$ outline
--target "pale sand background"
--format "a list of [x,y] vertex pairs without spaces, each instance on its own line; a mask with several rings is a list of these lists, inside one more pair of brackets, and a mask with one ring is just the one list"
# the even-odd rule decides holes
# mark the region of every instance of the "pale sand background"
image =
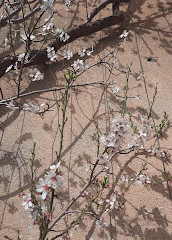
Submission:
[[[164,0],[162,7],[158,6],[158,0],[146,1],[132,1],[129,5],[130,11],[125,4],[122,9],[126,12],[124,24],[105,30],[87,38],[77,40],[75,44],[70,44],[69,49],[75,52],[79,46],[83,45],[87,47],[91,46],[92,42],[101,39],[94,49],[94,58],[98,60],[98,53],[102,56],[107,53],[107,48],[111,50],[117,46],[120,40],[119,36],[125,28],[130,33],[125,46],[121,47],[118,56],[119,65],[121,69],[128,64],[133,63],[132,69],[136,72],[136,76],[130,78],[130,95],[140,93],[141,100],[129,100],[129,109],[137,122],[140,114],[145,114],[148,108],[143,79],[137,81],[136,77],[141,70],[137,49],[135,33],[137,34],[137,40],[149,96],[151,101],[154,91],[154,85],[158,82],[158,90],[157,99],[154,106],[154,117],[157,125],[160,121],[165,110],[171,118],[172,110],[172,83],[171,79],[172,69],[171,45],[172,41],[172,13],[171,15],[172,5],[170,1]],[[29,160],[34,141],[36,145],[36,177],[41,176],[45,168],[52,164],[58,144],[58,134],[57,127],[59,110],[56,104],[51,111],[41,116],[28,112],[10,111],[0,105],[1,126],[4,130],[2,133],[0,171],[1,194],[0,215],[1,228],[0,239],[4,239],[3,235],[8,234],[12,239],[16,239],[18,229],[21,229],[21,240],[37,240],[37,229],[28,229],[29,220],[21,205],[22,199],[18,195],[21,189],[28,193],[29,185]],[[152,181],[151,185],[149,190],[136,184],[125,194],[126,203],[124,208],[111,216],[111,225],[109,217],[106,219],[108,225],[103,229],[98,229],[95,225],[95,221],[87,217],[82,223],[79,229],[73,232],[73,239],[88,239],[92,237],[96,239],[109,239],[125,240],[136,239],[155,240],[159,239],[168,240],[172,239],[172,203],[170,199],[169,190],[172,195],[172,186],[168,191],[166,183],[159,185],[155,183],[163,176],[164,169],[161,161],[154,157],[132,154],[116,158],[113,163],[115,180],[115,189],[122,190],[121,175],[126,174],[131,176],[140,169],[141,164],[146,161]],[[67,113],[68,117],[65,133],[65,141],[63,151],[64,192],[57,203],[57,211],[64,207],[81,188],[86,182],[87,174],[85,170],[85,158],[95,159],[96,154],[96,147],[92,137],[96,127],[92,121],[93,115],[99,122],[100,129],[105,132],[107,116],[106,111],[107,103],[117,111],[115,105],[119,103],[109,89],[106,95],[102,86],[97,86],[81,87],[71,90],[71,94],[69,106]],[[61,62],[60,66],[55,64],[45,69],[43,81],[30,84],[28,79],[21,86],[28,91],[58,86],[64,83],[61,71],[64,65],[68,68],[78,57],[77,53],[69,62]],[[83,22],[85,11],[81,3],[74,4],[71,12],[66,12],[64,5],[57,3],[59,12],[54,20],[57,26],[65,25],[66,27],[74,24]],[[108,79],[108,74],[102,66],[89,70],[89,74],[83,75],[78,79],[76,83],[96,82]],[[49,102],[51,104],[58,100],[60,95],[53,93],[36,94],[22,99],[21,102],[33,101],[37,103]],[[13,75],[8,74],[0,82],[6,99],[15,93],[13,81]],[[160,143],[162,147],[171,148],[172,139],[171,135],[172,131],[169,127],[165,133],[165,137]],[[110,78],[123,89],[125,82],[125,75]],[[172,173],[171,159],[165,163],[166,172]],[[98,17],[108,16],[111,11],[110,7],[100,13]],[[89,66],[95,60],[90,58],[88,62]],[[146,61],[149,57],[153,58],[151,62]],[[119,171],[119,165],[124,171]]]

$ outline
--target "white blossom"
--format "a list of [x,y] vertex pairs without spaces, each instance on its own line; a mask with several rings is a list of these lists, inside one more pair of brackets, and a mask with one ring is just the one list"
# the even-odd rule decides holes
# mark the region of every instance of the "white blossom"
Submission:
[[93,50],[86,50],[86,52],[87,56],[91,56],[93,57],[95,56],[91,55],[93,52]]
[[29,217],[32,221],[30,225],[30,228],[33,228],[37,223],[37,217],[39,216],[39,212],[38,211],[37,206],[33,206],[36,207],[32,210],[34,211],[29,211],[28,214]]
[[96,221],[96,227],[97,225],[100,229],[100,226],[102,229],[102,227],[107,225],[107,224],[104,219],[105,218],[100,217],[100,219]]
[[29,38],[31,41],[36,37],[34,35],[30,35],[25,33],[23,34],[20,35],[20,36],[25,43]]
[[79,48],[78,51],[78,55],[81,57],[85,56],[86,50],[85,48]]
[[145,129],[151,130],[153,127],[153,125],[151,119],[144,119],[143,117],[141,118],[142,128]]
[[53,23],[53,18],[51,18],[50,22],[48,17],[47,19],[46,17],[45,22],[46,22],[43,26],[42,32],[43,31],[41,34],[44,35],[46,35],[48,32],[53,31],[54,24]]
[[112,92],[115,94],[119,92],[120,91],[120,87],[116,86],[112,88]]
[[160,158],[164,158],[168,157],[168,152],[164,150],[160,150],[157,152]]
[[10,71],[12,69],[13,65],[9,65],[11,66],[7,67],[6,72],[5,70],[6,73]]
[[60,40],[61,41],[66,42],[70,37],[68,34],[62,31],[59,36]]
[[147,120],[143,118],[141,118],[142,126],[142,130],[138,131],[135,134],[133,138],[129,144],[128,145],[129,148],[133,147],[140,148],[138,147],[143,148],[144,146],[145,141],[146,141],[151,137],[151,133],[152,125],[150,118],[149,120]]
[[141,72],[137,78],[137,80],[142,79],[140,78],[144,77],[143,73]]
[[116,195],[115,195],[110,199],[106,199],[106,201],[109,205],[108,209],[105,211],[108,212],[115,208],[116,209],[120,208],[119,207],[119,203],[116,198]]
[[74,63],[72,65],[76,71],[77,70],[84,68],[84,64],[83,60],[76,59],[78,60],[74,61]]
[[43,213],[47,213],[48,212],[48,208],[47,203],[46,201],[41,201],[41,209]]
[[104,145],[108,147],[112,147],[116,149],[116,150],[120,148],[121,147],[123,135],[127,132],[129,127],[125,122],[125,120],[121,118],[117,119],[113,119],[112,121],[113,125],[112,124],[113,128],[112,131],[107,135],[103,135],[101,136],[101,140]]
[[20,63],[23,59],[25,55],[25,53],[21,53],[23,54],[19,54],[18,56],[18,60]]
[[47,11],[49,16],[50,16],[54,13],[55,9],[55,7],[53,5],[54,0],[42,0],[41,12],[42,11]]
[[124,182],[128,182],[129,180],[128,175],[126,176],[121,176],[121,181]]
[[150,184],[151,182],[150,177],[143,174],[140,175],[136,174],[137,178],[136,176],[136,183],[137,183],[141,186],[145,185],[146,184]]
[[54,61],[57,57],[57,56],[54,50],[54,47],[47,47],[46,49],[47,53],[47,57],[52,61]]
[[135,96],[135,97],[138,101],[140,98],[140,94],[138,92]]
[[132,140],[128,145],[129,148],[136,147],[138,147],[143,148],[145,140],[143,136],[144,136],[140,130],[139,132],[135,134]]
[[67,7],[66,10],[69,11],[71,9],[72,5],[72,0],[66,0],[65,5]]
[[41,193],[42,200],[45,200],[49,192],[49,181],[47,179],[39,178],[39,184],[36,189],[37,192],[40,193]]
[[55,191],[57,188],[61,188],[62,186],[62,182],[63,184],[62,180],[62,176],[59,175],[52,171],[49,171],[47,175],[46,176],[46,182],[47,182],[49,187],[53,188]]
[[12,100],[7,104],[6,102],[6,107],[12,110],[20,109],[18,108],[20,107],[16,107],[13,102],[13,100]]
[[32,81],[38,81],[43,79],[43,75],[41,73],[37,68],[32,68],[34,69],[30,69],[30,72],[29,77],[33,78],[32,79]]
[[85,166],[85,171],[87,171],[91,170],[91,166],[90,163],[87,163]]
[[40,110],[39,106],[32,104],[34,103],[28,102],[30,103],[25,103],[23,104],[23,108],[21,108],[25,111],[29,111],[33,113],[38,112]]
[[56,35],[60,35],[63,31],[62,29],[56,28],[54,31],[55,36]]
[[125,29],[122,34],[121,33],[120,38],[126,38],[129,34]]
[[25,207],[25,211],[32,211],[34,207],[34,204],[32,203],[31,194],[26,194],[28,195],[23,196],[23,200],[22,205],[23,206]]
[[51,171],[56,172],[56,171],[60,166],[61,162],[60,161],[55,165],[51,165],[50,168]]
[[39,214],[38,210],[38,206],[35,205],[32,200],[31,195],[30,193],[28,194],[23,197],[23,201],[22,204],[25,208],[25,210],[28,214],[29,218],[33,221],[32,222],[30,226],[30,227],[34,228],[32,227],[36,224],[37,218]]
[[10,48],[10,43],[8,39],[9,38],[5,38],[4,42],[4,46],[8,51]]
[[62,56],[68,60],[72,57],[73,57],[73,53],[70,51],[66,49],[65,48],[62,52]]

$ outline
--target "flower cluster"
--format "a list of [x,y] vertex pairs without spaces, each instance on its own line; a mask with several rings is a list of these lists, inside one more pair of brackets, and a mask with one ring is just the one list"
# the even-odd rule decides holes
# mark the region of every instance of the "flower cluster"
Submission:
[[101,218],[100,216],[100,219],[96,221],[96,226],[100,228],[101,228],[105,226],[107,226],[107,224],[102,216]]
[[65,4],[67,12],[68,11],[71,9],[72,5],[72,0],[66,0]]
[[[128,175],[126,176],[122,176],[121,179],[122,182],[126,182],[128,184],[133,183],[135,182],[141,186],[143,186],[147,185],[151,183],[151,180],[149,176],[142,173],[142,171],[140,171],[136,173],[134,178],[129,179]],[[145,170],[147,169],[142,169]]]
[[39,106],[34,104],[31,102],[27,103],[25,103],[23,104],[23,108],[21,108],[25,111],[29,111],[33,113],[40,112],[41,107],[42,107],[46,104],[44,103],[40,104]]
[[86,53],[87,56],[91,56],[91,53],[93,53],[93,47],[92,45],[92,50],[86,50],[86,48],[79,48],[78,50],[78,54],[80,57],[84,57]]
[[108,155],[104,155],[106,154],[102,155],[98,158],[99,160],[99,164],[103,166],[101,167],[108,169],[109,167],[110,162],[109,159],[110,161],[110,156]]
[[128,130],[129,126],[128,126],[123,118],[118,118],[120,119],[113,119],[112,124],[113,122],[113,128],[111,132],[107,135],[105,135],[101,136],[101,140],[104,145],[108,147],[112,147],[116,149],[117,150],[121,147],[122,141],[123,138],[125,133],[129,131]]
[[141,186],[148,184],[152,183],[151,182],[150,177],[146,175],[142,174],[138,175],[137,173],[136,175],[136,183],[137,183]]
[[70,51],[66,49],[65,48],[62,52],[62,56],[68,60],[73,56],[73,53]]
[[146,141],[150,138],[151,134],[152,124],[150,119],[148,120],[147,120],[143,118],[141,118],[142,126],[142,130],[138,131],[134,136],[131,142],[131,143],[128,144],[128,147],[131,148],[133,147],[138,148],[140,147],[143,148],[145,141]]
[[36,37],[34,35],[30,35],[25,33],[23,34],[21,34],[20,37],[21,37],[23,42],[26,43],[26,41],[31,40],[31,41]]
[[59,36],[60,40],[61,41],[66,42],[70,37],[68,34],[62,31]]
[[18,55],[18,61],[15,63],[18,64],[18,62],[22,62],[24,59],[24,63],[28,63],[28,54],[22,53]]
[[7,67],[5,73],[9,72],[12,68],[16,71],[17,74],[18,72],[18,65],[21,65],[22,62],[25,64],[29,62],[28,57],[30,56],[28,54],[22,53],[17,56],[17,60],[14,64],[13,66],[13,64]]
[[84,68],[84,64],[83,60],[78,59],[75,61],[74,62],[71,66],[74,66],[72,67],[76,70],[83,69]]
[[106,212],[109,212],[113,210],[114,209],[118,209],[119,207],[119,202],[118,202],[115,194],[111,199],[106,199],[106,201],[109,205],[107,209],[106,208]]
[[32,199],[31,194],[28,194],[24,196],[23,199],[22,205],[24,206],[25,210],[27,213],[29,217],[32,221],[31,227],[32,226],[34,226],[37,222],[37,218],[39,214],[38,209],[38,207],[35,203],[34,205],[34,200]]
[[60,41],[66,42],[70,37],[67,33],[65,33],[62,29],[56,28],[54,32],[56,36],[57,35],[59,37]]
[[54,47],[49,47],[49,45],[46,49],[47,53],[47,57],[52,61],[54,61],[57,57],[57,56],[55,52]]
[[50,166],[50,170],[45,174],[44,178],[40,178],[39,180],[39,184],[36,186],[36,190],[37,194],[33,195],[33,197],[29,194],[28,194],[23,197],[23,201],[22,204],[25,208],[25,210],[28,214],[28,215],[32,220],[34,225],[36,224],[40,216],[42,215],[50,220],[52,219],[52,214],[48,212],[49,210],[49,205],[52,194],[52,190],[56,191],[57,189],[62,187],[62,178],[61,173],[59,170],[60,162],[56,165],[54,165]]
[[45,24],[44,24],[42,29],[42,33],[39,33],[44,36],[48,34],[46,33],[49,33],[51,31],[52,33],[54,25],[53,22],[53,18],[51,18],[51,20],[48,18],[45,19]]
[[54,165],[49,168],[52,169],[48,172],[46,174],[44,178],[40,178],[39,181],[39,185],[37,187],[36,191],[41,194],[42,201],[43,200],[44,200],[48,197],[51,190],[52,189],[56,190],[61,187],[62,187],[62,177],[57,170],[59,167],[60,163],[55,166],[56,165]]
[[128,175],[126,176],[122,175],[124,176],[121,176],[121,181],[123,182],[127,182],[128,184],[129,180]]
[[32,80],[33,81],[38,81],[43,79],[43,75],[41,73],[37,68],[32,68],[34,69],[30,69],[30,73],[29,76]]
[[16,106],[15,105],[13,101],[12,99],[9,103],[6,103],[6,107],[12,110],[15,110],[20,108]]

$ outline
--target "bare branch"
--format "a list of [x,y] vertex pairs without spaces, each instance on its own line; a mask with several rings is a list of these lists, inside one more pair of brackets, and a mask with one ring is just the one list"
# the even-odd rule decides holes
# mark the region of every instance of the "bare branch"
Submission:
[[11,19],[11,21],[13,24],[17,24],[21,23],[25,21],[35,14],[37,12],[40,10],[40,7],[37,7],[33,9],[33,10],[23,17],[16,19]]
[[14,16],[20,12],[22,8],[21,6],[19,7],[15,10],[8,16],[7,16],[0,21],[0,28],[5,27],[7,25],[8,21],[9,20]]
[[[36,7],[30,11],[27,15],[18,19],[12,19],[12,17],[13,17],[19,13],[22,9],[23,6],[19,6],[16,10],[13,11],[10,15],[5,17],[6,18],[1,19],[0,24],[0,28],[5,27],[7,24],[9,19],[11,23],[16,24],[26,21],[28,19],[37,12],[40,11],[40,7]],[[12,6],[16,6],[22,3],[20,2],[22,1],[20,1],[12,3]],[[27,1],[25,1],[24,4],[28,4],[33,3],[37,0],[33,0],[29,2]],[[37,5],[40,1],[39,2],[35,4]]]
[[131,0],[105,0],[105,1],[99,4],[91,13],[87,20],[87,22],[91,22],[91,21],[95,16],[96,15],[104,8],[109,4],[111,3],[116,4],[118,4],[122,2],[128,2]]

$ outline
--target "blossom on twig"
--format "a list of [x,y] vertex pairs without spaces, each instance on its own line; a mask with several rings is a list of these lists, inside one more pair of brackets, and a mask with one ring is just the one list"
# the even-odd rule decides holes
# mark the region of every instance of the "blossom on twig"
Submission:
[[41,73],[37,68],[33,68],[29,70],[31,71],[30,72],[29,77],[32,78],[32,81],[38,81],[43,79],[43,75]]

